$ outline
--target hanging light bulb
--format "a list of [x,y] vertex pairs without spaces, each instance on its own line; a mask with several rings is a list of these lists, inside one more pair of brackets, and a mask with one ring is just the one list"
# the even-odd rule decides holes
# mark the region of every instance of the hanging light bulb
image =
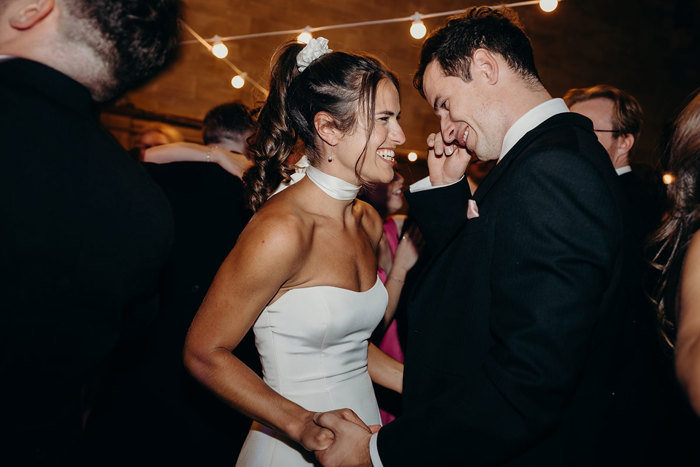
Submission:
[[540,0],[539,4],[541,9],[546,12],[551,12],[556,9],[558,4],[558,0]]
[[220,59],[225,58],[228,54],[228,49],[226,45],[222,42],[219,36],[214,36],[213,40],[214,42],[213,46],[211,50],[213,55]]
[[411,162],[415,162],[418,158],[418,156],[416,152],[409,152],[408,156],[407,154],[407,159]]
[[675,177],[670,173],[664,173],[662,179],[664,184],[668,185],[672,184],[675,180]]
[[417,11],[411,18],[413,22],[410,28],[410,33],[412,37],[416,39],[420,39],[424,37],[427,31],[426,27],[422,20],[422,16]]
[[301,43],[308,44],[309,42],[313,37],[310,26],[308,26],[304,28],[304,29],[297,37],[297,41]]
[[245,78],[247,75],[246,73],[242,73],[242,74],[234,76],[231,81],[231,85],[235,88],[238,89],[242,88],[245,84]]

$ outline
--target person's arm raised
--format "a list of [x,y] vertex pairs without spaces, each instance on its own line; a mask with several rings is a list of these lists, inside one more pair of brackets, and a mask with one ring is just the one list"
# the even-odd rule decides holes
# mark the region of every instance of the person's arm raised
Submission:
[[333,439],[332,433],[317,426],[313,420],[313,413],[283,397],[267,385],[249,368],[231,353],[254,323],[263,309],[303,264],[304,258],[306,235],[300,221],[290,214],[275,212],[257,214],[243,232],[235,246],[220,268],[190,328],[185,342],[184,359],[187,367],[197,379],[242,413],[283,433],[309,450],[326,449]]
[[148,148],[145,152],[144,157],[144,162],[149,162],[158,164],[162,164],[174,162],[213,162],[218,164],[224,169],[236,177],[241,178],[246,170],[254,164],[242,154],[232,152],[217,146],[209,146],[186,142],[177,142]]

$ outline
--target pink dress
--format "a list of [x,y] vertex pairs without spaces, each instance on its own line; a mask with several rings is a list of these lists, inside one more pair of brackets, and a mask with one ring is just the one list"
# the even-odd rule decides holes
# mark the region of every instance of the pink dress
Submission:
[[[400,345],[396,320],[393,318],[390,324],[380,343],[379,348],[387,354],[400,362],[404,362],[404,355]],[[391,252],[392,262],[399,242],[399,233],[394,219],[388,218],[383,226],[384,234],[387,240]],[[395,419],[395,416],[384,410],[380,406],[380,412],[383,425],[384,425]],[[386,283],[387,275],[385,271],[380,267],[378,267],[378,276],[383,283]]]

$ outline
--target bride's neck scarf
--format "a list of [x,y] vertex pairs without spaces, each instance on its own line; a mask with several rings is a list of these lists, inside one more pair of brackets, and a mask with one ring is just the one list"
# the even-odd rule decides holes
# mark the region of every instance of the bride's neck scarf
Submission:
[[355,198],[361,187],[350,183],[334,176],[328,174],[312,166],[309,166],[306,171],[307,177],[317,186],[329,196],[338,200],[351,200]]
[[281,183],[275,191],[269,196],[271,197],[290,186],[294,184],[306,176],[317,186],[328,195],[335,199],[342,200],[351,200],[355,198],[361,187],[352,184],[336,177],[329,175],[310,165],[306,156],[304,156],[293,166],[296,172],[291,175],[291,179],[286,183]]

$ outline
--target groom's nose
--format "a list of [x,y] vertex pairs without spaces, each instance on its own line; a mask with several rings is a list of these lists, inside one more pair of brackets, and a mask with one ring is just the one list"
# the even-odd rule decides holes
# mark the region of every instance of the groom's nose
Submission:
[[456,128],[454,124],[450,119],[446,118],[441,118],[441,131],[442,137],[444,142],[448,144],[452,143],[455,138]]

